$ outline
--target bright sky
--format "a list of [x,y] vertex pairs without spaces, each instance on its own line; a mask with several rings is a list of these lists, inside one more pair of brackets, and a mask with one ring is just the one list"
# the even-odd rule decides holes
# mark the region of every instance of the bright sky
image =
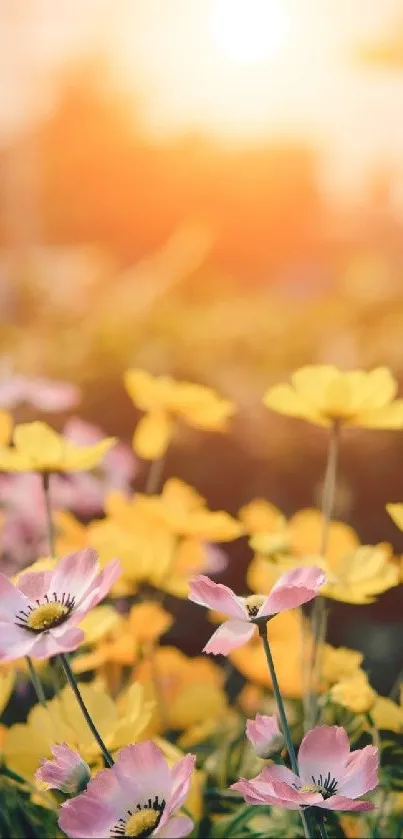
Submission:
[[401,0],[56,0],[3,0],[0,16],[0,131],[24,119],[37,91],[43,103],[50,94],[48,70],[70,56],[103,49],[110,55],[120,84],[143,99],[148,127],[157,134],[177,133],[184,129],[197,129],[230,141],[249,140],[268,135],[297,135],[312,141],[323,150],[329,182],[353,184],[360,180],[367,166],[374,162],[397,163],[403,175],[403,72],[371,70],[355,66],[350,58],[357,45],[376,39],[382,31],[392,31],[402,10]]

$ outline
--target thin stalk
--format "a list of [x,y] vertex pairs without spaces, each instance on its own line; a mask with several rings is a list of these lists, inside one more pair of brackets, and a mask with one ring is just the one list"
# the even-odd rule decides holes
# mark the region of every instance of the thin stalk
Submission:
[[36,693],[38,701],[42,707],[47,708],[46,700],[42,685],[32,660],[29,656],[26,656],[26,660],[29,672],[30,678]]
[[[294,747],[283,701],[275,669],[274,663],[267,635],[267,623],[262,623],[258,625],[259,632],[263,645],[268,665],[274,693],[278,709],[281,726],[288,752],[292,769],[295,774],[299,776],[299,771],[296,753]],[[312,835],[309,820],[304,812],[300,809],[300,813],[303,824],[306,839],[312,839]]]
[[[334,504],[338,459],[339,423],[335,420],[331,427],[323,489],[321,509],[322,517],[319,550],[320,557],[326,558],[329,530]],[[327,632],[327,617],[326,600],[319,595],[314,602],[311,616],[313,637],[313,646],[310,673],[309,696],[309,727],[315,724],[317,712],[317,691],[321,673],[321,658],[320,651],[326,640]]]
[[145,487],[145,494],[150,495],[156,494],[159,488],[161,481],[163,473],[165,462],[166,452],[161,457],[151,462],[149,470]]
[[55,536],[53,523],[50,488],[50,472],[42,472],[42,483],[45,503],[47,534],[49,550],[52,558],[56,558],[55,543]]
[[318,829],[320,837],[320,839],[327,839],[327,832],[326,830],[323,816],[319,816],[316,820],[316,825]]
[[112,767],[114,765],[114,761],[95,725],[84,702],[67,656],[64,653],[59,655],[59,658],[61,663],[67,680],[74,694],[89,728],[100,748],[104,757],[106,763],[108,767]]

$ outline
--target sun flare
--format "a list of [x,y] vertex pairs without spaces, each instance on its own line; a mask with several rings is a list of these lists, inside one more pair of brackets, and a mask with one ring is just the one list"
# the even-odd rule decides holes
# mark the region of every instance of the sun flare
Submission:
[[273,57],[280,52],[287,38],[289,27],[289,22],[285,9],[280,0],[213,0],[212,15],[212,31],[214,40],[221,53],[236,61],[243,62],[259,61]]

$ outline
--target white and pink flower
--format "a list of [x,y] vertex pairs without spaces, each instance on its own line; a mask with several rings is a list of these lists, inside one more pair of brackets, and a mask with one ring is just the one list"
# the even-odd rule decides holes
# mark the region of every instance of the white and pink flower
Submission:
[[91,778],[91,774],[89,766],[81,757],[77,751],[70,748],[66,743],[53,745],[51,749],[54,760],[43,759],[40,767],[35,774],[36,779],[47,784],[47,789],[57,789],[66,794],[71,795],[77,795],[83,791],[87,786]]
[[76,649],[83,640],[85,634],[77,626],[87,612],[104,598],[121,571],[119,560],[112,560],[100,571],[97,553],[90,548],[65,555],[52,571],[27,572],[20,577],[18,585],[14,585],[8,578],[0,573],[0,660],[13,660],[26,655],[42,659]]
[[279,728],[276,716],[270,716],[257,714],[255,718],[247,720],[246,727],[246,734],[254,749],[257,755],[262,758],[268,758],[280,750],[284,743],[284,738]]
[[80,392],[77,386],[69,382],[53,381],[43,378],[31,378],[21,375],[15,375],[0,381],[0,407],[11,410],[22,403],[28,404],[44,412],[50,412],[65,411],[76,405],[80,397]]
[[265,622],[280,612],[300,606],[316,597],[325,580],[325,576],[321,568],[313,565],[294,569],[283,574],[273,587],[269,595],[257,594],[246,597],[237,596],[229,587],[212,581],[208,577],[200,575],[191,580],[189,599],[198,604],[225,614],[231,618],[217,629],[204,648],[204,652],[225,655],[244,644],[251,638],[257,624]]
[[66,835],[74,839],[99,839],[129,837],[152,837],[157,836],[161,839],[179,839],[189,834],[194,826],[192,820],[186,816],[175,814],[183,804],[188,794],[195,758],[189,754],[170,769],[160,749],[149,740],[120,749],[113,767],[100,771],[89,783],[85,792],[63,804],[60,811],[59,825]]
[[274,764],[264,768],[260,774],[251,780],[241,779],[230,787],[242,795],[249,804],[267,804],[293,810],[311,806],[338,811],[361,811],[373,809],[374,805],[368,801],[357,800],[378,785],[378,751],[373,745],[351,752],[346,731],[339,726],[318,726],[307,733],[303,739],[298,753],[299,777],[286,767]]

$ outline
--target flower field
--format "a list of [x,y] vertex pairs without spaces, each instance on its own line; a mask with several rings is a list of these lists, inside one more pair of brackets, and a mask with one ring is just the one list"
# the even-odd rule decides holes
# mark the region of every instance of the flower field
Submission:
[[[132,445],[107,436],[77,415],[78,389],[62,382],[13,376],[0,386],[3,564],[0,579],[0,837],[212,837],[376,837],[402,835],[403,755],[403,710],[399,672],[389,696],[376,692],[358,649],[330,645],[327,628],[334,608],[342,602],[359,611],[401,583],[401,560],[386,541],[362,545],[353,527],[335,517],[339,462],[348,428],[403,432],[403,403],[389,368],[345,372],[332,365],[307,365],[261,394],[265,408],[298,430],[306,423],[323,426],[323,478],[319,507],[299,509],[288,517],[267,497],[252,497],[235,514],[211,508],[201,494],[178,475],[166,475],[167,454],[189,427],[194,435],[226,437],[238,406],[209,387],[136,369],[126,371],[123,384],[140,418],[134,425]],[[234,580],[228,551],[237,542],[248,557],[244,582],[235,590],[220,580]],[[403,504],[393,501],[386,509],[396,531],[403,529]],[[60,432],[47,423],[48,412],[71,414]],[[25,403],[39,418],[19,423],[17,414]],[[189,637],[198,647],[189,655]]]

